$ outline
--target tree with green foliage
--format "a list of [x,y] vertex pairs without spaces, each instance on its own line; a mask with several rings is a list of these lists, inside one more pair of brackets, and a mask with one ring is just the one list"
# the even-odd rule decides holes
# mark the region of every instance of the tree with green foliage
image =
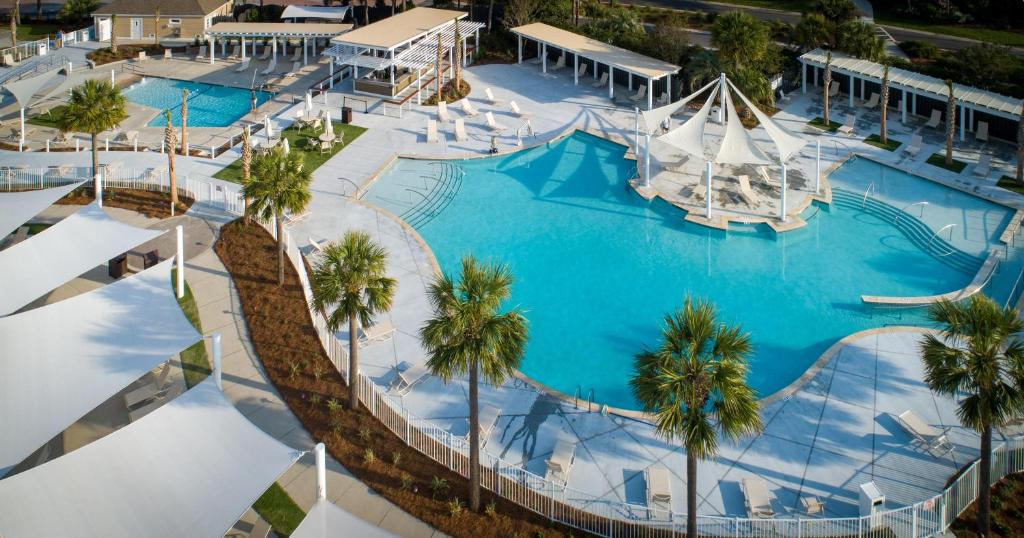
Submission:
[[857,9],[852,0],[818,0],[815,5],[814,11],[821,14],[827,19],[831,21],[837,26],[854,19],[857,13]]
[[356,410],[359,404],[358,396],[359,376],[358,355],[359,343],[358,328],[371,326],[375,317],[390,310],[398,281],[387,276],[387,253],[384,248],[372,241],[369,235],[362,231],[347,231],[341,240],[327,245],[315,265],[312,276],[313,305],[318,311],[331,313],[327,316],[328,329],[335,332],[347,322],[349,333],[349,365],[348,374],[349,409]]
[[76,23],[89,17],[98,7],[98,0],[67,0],[62,5],[58,16],[61,21],[65,23]]
[[646,38],[645,52],[651,56],[673,64],[683,65],[682,58],[689,45],[689,33],[684,26],[671,22],[655,25],[650,32],[645,34]]
[[[253,154],[249,129],[244,129],[242,133],[241,164],[241,168],[240,181],[243,186],[249,183],[251,176],[251,170]],[[243,195],[244,211],[243,211],[245,224],[251,224],[251,216],[248,210],[250,203],[249,197]]]
[[10,31],[12,43],[12,47],[15,49],[15,53],[16,59],[20,59],[20,55],[17,51],[18,44],[17,39],[17,18],[14,9],[11,10],[9,24],[10,22]]
[[836,41],[836,48],[858,58],[874,61],[880,60],[885,54],[885,43],[876,36],[875,29],[871,24],[856,20],[843,23],[838,29],[838,35]]
[[161,6],[157,5],[154,10],[154,45],[158,45],[160,38],[160,20],[161,16],[160,11],[160,7]]
[[462,38],[459,25],[459,20],[455,19],[454,24],[453,65],[454,71],[454,91],[456,95],[461,94],[462,71],[463,55]]
[[534,22],[538,19],[544,0],[507,0],[504,10],[503,22],[507,30]]
[[977,534],[990,537],[992,444],[993,429],[1024,415],[1024,344],[1016,337],[1024,327],[1017,310],[1008,306],[1003,309],[988,297],[979,294],[958,302],[943,300],[929,307],[929,318],[941,327],[938,332],[926,334],[920,345],[927,385],[937,394],[959,400],[957,415],[960,422],[980,434],[979,486],[977,505]]
[[948,167],[953,165],[953,148],[956,123],[956,100],[954,94],[954,89],[952,80],[948,79],[945,82],[947,86],[947,107],[945,120],[946,124],[946,141],[945,146],[946,152],[945,159],[945,163]]
[[687,538],[697,538],[697,460],[713,458],[717,452],[720,432],[725,438],[734,439],[761,431],[762,426],[756,394],[747,383],[747,357],[751,351],[749,335],[720,321],[713,304],[687,297],[683,307],[664,317],[660,346],[652,350],[644,350],[635,357],[630,386],[643,411],[651,416],[657,432],[668,441],[681,441],[686,452],[687,518]]
[[98,134],[116,128],[127,118],[126,99],[118,88],[105,80],[89,79],[72,90],[63,114],[58,117],[59,129],[63,132],[81,132],[89,134],[91,138],[92,162],[92,177],[96,177],[99,169],[98,152]]
[[[758,69],[751,67],[740,69],[729,70],[727,76],[740,92],[757,105],[770,106],[774,106],[774,93],[765,75]],[[751,112],[744,109],[744,116],[750,117]]]
[[718,50],[718,54],[722,63],[737,69],[749,65],[754,65],[764,56],[769,44],[769,34],[768,27],[745,12],[731,12],[717,17],[711,32],[711,42]]
[[478,391],[479,377],[491,385],[500,385],[515,372],[521,362],[528,336],[526,317],[518,307],[501,313],[502,305],[510,298],[513,278],[507,266],[478,263],[471,255],[462,258],[462,275],[457,284],[451,275],[439,274],[428,287],[428,295],[434,314],[420,330],[420,336],[428,355],[427,367],[447,383],[457,376],[468,375],[470,423],[469,508],[474,511],[480,511],[480,433]]
[[791,41],[803,51],[810,51],[822,47],[826,47],[830,48],[835,44],[834,26],[832,22],[826,19],[824,15],[814,12],[804,13],[800,21],[793,29]]
[[723,72],[723,68],[716,53],[711,50],[701,48],[700,51],[693,55],[685,64],[683,71],[690,92],[694,92],[710,82],[719,78],[720,74]]
[[285,153],[283,148],[279,145],[253,159],[252,176],[249,182],[242,186],[242,195],[250,199],[250,203],[247,209],[249,215],[263,221],[274,219],[276,227],[278,258],[278,285],[282,287],[284,280],[284,268],[285,250],[283,220],[284,213],[300,214],[306,209],[311,197],[310,191],[311,175],[305,167],[302,152],[296,151]]

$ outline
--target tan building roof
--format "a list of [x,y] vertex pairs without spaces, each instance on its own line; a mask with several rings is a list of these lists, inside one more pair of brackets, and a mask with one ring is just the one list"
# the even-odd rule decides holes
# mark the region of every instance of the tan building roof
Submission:
[[332,40],[334,44],[352,45],[380,49],[392,49],[433,31],[457,19],[466,18],[466,12],[423,7],[418,7],[413,9],[379,21],[352,31]]
[[681,67],[646,56],[565,30],[542,23],[532,23],[511,29],[515,34],[559,48],[589,59],[621,69],[646,78],[659,78],[677,72]]
[[333,37],[344,33],[352,28],[352,24],[324,23],[258,23],[220,22],[208,28],[204,34],[216,36],[276,37]]
[[92,15],[108,15],[115,14],[119,16],[153,16],[156,8],[160,7],[161,17],[201,17],[212,13],[231,1],[218,0],[114,0],[110,3],[100,7],[94,11]]

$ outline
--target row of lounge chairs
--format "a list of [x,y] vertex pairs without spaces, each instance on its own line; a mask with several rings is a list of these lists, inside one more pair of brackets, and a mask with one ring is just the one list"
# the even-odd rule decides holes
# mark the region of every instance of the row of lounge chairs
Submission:
[[[439,141],[438,123],[448,123],[453,122],[453,118],[448,109],[447,103],[442,101],[437,104],[437,120],[428,118],[426,128],[426,143],[435,143]],[[508,128],[498,122],[491,111],[486,111],[484,115],[485,126],[494,134],[499,134]],[[458,142],[468,141],[468,135],[466,131],[464,118],[454,118],[454,134]],[[459,102],[462,113],[468,118],[479,116],[480,112],[467,97]],[[511,100],[509,104],[509,108],[513,115],[528,121],[532,117],[531,113],[521,109],[515,101]],[[483,91],[488,102],[493,105],[502,105],[503,101],[495,97],[491,89],[487,87]]]

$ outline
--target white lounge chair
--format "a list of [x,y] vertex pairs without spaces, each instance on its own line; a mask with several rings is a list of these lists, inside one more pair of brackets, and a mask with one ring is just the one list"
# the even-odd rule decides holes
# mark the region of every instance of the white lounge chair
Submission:
[[656,105],[663,106],[669,104],[669,95],[667,91],[663,91],[656,101]]
[[873,92],[870,97],[868,101],[865,103],[864,107],[869,110],[873,110],[879,105],[880,95],[877,93]]
[[264,45],[263,54],[257,59],[262,60],[267,60],[271,55],[272,51],[272,47],[270,46]]
[[599,79],[593,83],[592,82],[592,87],[596,87],[594,88],[605,86],[608,82],[608,71],[602,73]]
[[925,125],[926,127],[933,128],[937,128],[941,122],[942,114],[941,110],[937,109],[933,109],[931,113],[931,117]]
[[629,98],[633,101],[638,102],[645,98],[647,89],[647,86],[641,85],[636,93]]
[[448,114],[447,105],[446,101],[439,101],[437,104],[437,113],[439,122],[447,123],[451,121],[450,115]]
[[231,52],[229,56],[232,57],[240,57],[240,54],[239,47],[237,44],[232,46],[232,48]]
[[[478,418],[480,441],[480,447],[485,446],[490,435],[500,415],[500,409],[492,405],[485,405],[479,414]],[[468,431],[465,439],[469,440],[470,434]]]
[[774,188],[781,188],[781,185],[773,180],[769,174],[767,168],[764,166],[758,166],[757,169],[758,175],[763,182],[767,185]]
[[668,469],[661,465],[655,465],[645,469],[645,480],[647,488],[647,502],[649,508],[661,507],[666,510],[672,510],[671,502],[672,498],[670,475]]
[[168,385],[167,380],[169,376],[170,368],[170,363],[165,363],[160,372],[153,381],[129,392],[124,395],[124,401],[127,408],[134,408],[140,404],[159,396],[166,391]]
[[468,98],[467,98],[460,101],[460,105],[463,113],[468,117],[473,117],[478,116],[479,112],[471,103]]
[[277,65],[275,60],[271,60],[266,68],[265,68],[258,73],[261,75],[267,75],[273,73],[276,69]]
[[509,105],[512,112],[516,115],[521,118],[527,118],[531,117],[532,113],[522,111],[514,100],[510,100]]
[[547,70],[551,71],[556,71],[562,69],[566,66],[565,59],[565,53],[559,56],[554,65]]
[[937,452],[940,455],[945,455],[954,450],[954,447],[947,437],[948,428],[941,430],[937,429],[926,423],[914,414],[912,410],[907,410],[897,416],[897,420],[900,425],[906,432],[912,436],[913,442],[933,454]]
[[251,63],[251,58],[246,58],[239,63],[239,65],[235,68],[235,72],[242,72],[248,69]]
[[918,155],[922,148],[923,142],[921,135],[916,134],[912,136],[910,141],[903,147],[903,152],[915,157]]
[[486,125],[490,128],[492,132],[498,132],[505,131],[506,127],[496,122],[492,113],[489,111],[485,113],[485,117]]
[[828,93],[828,97],[834,97],[838,95],[840,87],[838,81],[832,81],[829,88]]
[[460,142],[464,142],[468,140],[468,137],[465,128],[464,119],[459,118],[455,120],[454,130],[456,141]]
[[434,143],[438,142],[438,131],[437,124],[436,120],[428,119],[426,129],[426,143]]
[[987,177],[991,170],[991,159],[990,155],[986,154],[982,154],[980,157],[978,162],[975,166],[972,173],[977,176],[982,177]]
[[314,240],[311,236],[307,238],[309,243],[317,253],[324,253],[324,248],[326,244],[326,240],[320,241]]
[[492,92],[491,88],[487,87],[488,88],[484,88],[484,92],[485,96],[492,105],[499,105],[503,103],[503,101],[495,97]]
[[574,462],[576,445],[567,435],[563,433],[557,439],[552,453],[547,460],[547,467],[545,479],[551,482],[561,484],[564,486],[567,482],[571,467]]
[[203,60],[207,58],[207,47],[207,45],[200,46],[199,51],[195,58],[197,60]]
[[165,49],[164,52],[164,59],[172,59],[172,50],[170,49]]
[[757,198],[749,183],[749,177],[746,175],[738,175],[739,189],[739,193],[749,207],[756,207],[759,203]]
[[855,127],[856,116],[852,114],[847,114],[844,123],[838,128],[838,132],[846,134],[852,135]]
[[137,60],[138,62],[142,62],[147,60],[147,55],[145,51],[139,51],[138,53]]
[[987,122],[983,121],[978,121],[976,132],[975,136],[976,140],[981,141],[987,142],[989,139],[988,133],[989,127]]
[[542,63],[543,59],[543,56],[539,55],[528,60],[528,63],[536,65]]
[[12,66],[16,64],[16,62],[13,55],[9,53],[4,53],[2,57],[2,64],[5,66]]
[[408,367],[403,371],[398,371],[395,379],[392,385],[392,389],[400,395],[405,395],[419,382],[430,373],[429,368],[424,364],[419,364]]
[[747,510],[749,518],[772,518],[775,514],[771,504],[771,499],[765,480],[758,478],[746,478],[741,481],[741,486],[744,496]]
[[296,62],[300,60],[302,55],[302,50],[301,48],[296,46],[293,54],[291,58],[292,62]]
[[391,321],[387,319],[383,319],[377,323],[367,328],[362,328],[359,340],[359,346],[363,347],[371,343],[390,339],[395,332],[395,328]]
[[584,62],[585,63],[579,64],[577,71],[577,78],[582,78],[586,74],[588,67],[589,64]]
[[281,79],[292,78],[296,77],[301,69],[301,62],[297,61],[294,61],[291,70],[282,75]]

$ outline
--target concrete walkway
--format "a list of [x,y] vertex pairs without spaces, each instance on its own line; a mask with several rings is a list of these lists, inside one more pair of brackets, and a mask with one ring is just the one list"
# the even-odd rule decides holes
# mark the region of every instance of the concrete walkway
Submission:
[[[278,480],[303,510],[308,511],[314,503],[316,482],[313,449],[315,441],[288,408],[270,382],[252,348],[237,291],[227,271],[213,250],[209,249],[186,263],[186,279],[194,295],[205,335],[220,332],[222,345],[223,384],[225,394],[248,419],[272,436],[291,447],[309,452]],[[328,498],[338,506],[381,528],[405,537],[445,536],[399,508],[367,487],[328,455],[327,468]],[[209,338],[206,351],[212,356]]]

